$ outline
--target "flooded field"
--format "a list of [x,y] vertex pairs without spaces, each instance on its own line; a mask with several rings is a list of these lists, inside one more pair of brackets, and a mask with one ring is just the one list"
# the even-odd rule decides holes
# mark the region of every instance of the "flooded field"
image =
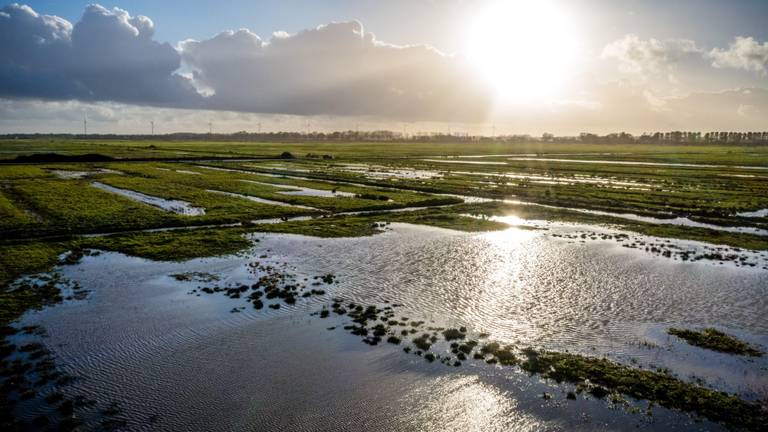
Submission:
[[[255,260],[278,266],[285,264],[299,279],[332,272],[338,280],[327,295],[363,304],[403,304],[397,313],[441,326],[464,326],[502,342],[610,356],[617,361],[665,369],[688,380],[701,379],[707,385],[755,399],[768,397],[765,358],[749,361],[686,346],[663,331],[670,325],[701,326],[714,322],[757,346],[768,347],[766,311],[768,273],[702,264],[675,263],[604,243],[570,244],[534,231],[511,230],[477,235],[398,224],[391,231],[371,238],[326,240],[297,236],[261,235],[250,255],[164,264],[107,252],[62,269],[63,275],[92,290],[88,297],[26,316],[21,324],[38,324],[48,329],[44,342],[77,379],[71,392],[119,404],[131,427],[224,430],[268,424],[292,429],[391,430],[429,429],[432,424],[454,431],[474,425],[485,430],[557,430],[565,426],[586,430],[634,427],[691,430],[702,427],[685,415],[657,408],[651,416],[608,406],[593,397],[565,403],[564,394],[570,386],[553,386],[526,375],[471,361],[457,369],[412,358],[395,346],[369,347],[340,330],[338,320],[310,316],[325,304],[322,298],[278,310],[255,310],[244,300],[189,294],[200,282],[179,282],[170,275],[192,271],[209,273],[225,284],[251,284],[260,276],[248,273],[248,264]],[[758,300],[749,306],[738,301],[745,295]],[[556,395],[550,402],[540,398],[545,391]],[[487,416],[488,410],[506,415]],[[601,273],[599,282],[589,275]]]
[[707,153],[670,163],[661,157],[607,149],[594,152],[475,150],[465,156],[425,151],[391,158],[402,147],[387,148],[376,155],[294,157],[213,159],[0,165],[0,219],[5,237],[0,244],[3,291],[2,389],[5,423],[33,430],[333,430],[345,431],[478,430],[488,431],[762,430],[768,416],[768,188],[752,165],[726,164],[729,153]]

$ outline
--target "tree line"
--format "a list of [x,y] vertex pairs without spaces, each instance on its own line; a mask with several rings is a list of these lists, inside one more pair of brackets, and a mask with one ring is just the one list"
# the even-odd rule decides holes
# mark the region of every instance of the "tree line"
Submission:
[[710,132],[688,131],[655,132],[636,135],[623,132],[602,135],[584,132],[576,136],[558,136],[548,133],[537,136],[526,134],[505,134],[492,136],[476,135],[465,133],[419,133],[409,134],[388,130],[366,131],[350,131],[318,132],[270,132],[256,133],[243,131],[232,133],[188,133],[184,132],[158,135],[114,134],[14,134],[0,135],[1,139],[72,139],[117,140],[178,141],[185,140],[204,141],[302,142],[311,141],[351,142],[362,141],[368,142],[383,141],[438,142],[490,142],[513,143],[536,142],[610,144],[707,144],[768,145],[768,132],[750,132],[716,131]]

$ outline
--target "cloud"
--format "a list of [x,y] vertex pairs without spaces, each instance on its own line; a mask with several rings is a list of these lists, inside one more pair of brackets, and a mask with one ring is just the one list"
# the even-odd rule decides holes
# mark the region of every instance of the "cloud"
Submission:
[[178,44],[183,61],[193,72],[193,80],[199,87],[214,92],[207,102],[211,107],[246,111],[297,114],[372,115],[408,119],[470,120],[483,118],[490,101],[485,89],[473,81],[474,75],[463,61],[424,45],[396,46],[380,42],[357,21],[324,25],[295,34],[276,33],[267,42],[247,30],[225,32],[205,41],[186,40]]
[[[380,42],[358,22],[333,23],[295,34],[277,32],[266,41],[247,30],[224,32],[204,41],[187,40],[178,44],[178,48],[154,40],[155,24],[146,16],[133,16],[119,8],[107,9],[98,5],[87,6],[80,20],[73,25],[60,17],[41,15],[28,6],[13,4],[0,9],[0,97],[57,100],[110,101],[160,106],[306,115],[368,115],[404,119],[481,120],[491,105],[487,90],[473,80],[474,75],[463,61],[424,45],[396,46]],[[182,60],[191,73],[181,73]]]
[[760,43],[751,37],[736,37],[727,49],[723,49],[715,48],[709,52],[709,56],[712,60],[712,66],[719,68],[732,68],[741,69],[758,72],[764,74],[768,73],[768,42]]
[[74,25],[59,17],[38,14],[28,6],[12,4],[0,10],[0,97],[26,97],[50,99],[109,100],[162,105],[193,104],[199,97],[186,78],[173,73],[181,66],[180,55],[173,47],[153,40],[154,24],[149,18],[142,16],[133,17],[120,8],[108,10],[98,5],[91,5],[86,8],[79,22]]
[[602,58],[618,60],[621,72],[637,74],[642,76],[669,72],[678,63],[687,58],[701,56],[702,51],[694,41],[686,39],[673,39],[662,41],[654,38],[642,39],[632,33],[605,46],[602,53]]
[[[246,29],[222,32],[206,40],[185,40],[175,46],[155,40],[155,25],[150,18],[96,5],[88,6],[75,25],[59,17],[38,14],[31,7],[14,4],[0,8],[0,129],[15,131],[64,125],[78,129],[84,110],[93,122],[102,121],[105,130],[144,132],[151,118],[168,125],[168,130],[194,130],[212,119],[221,131],[253,130],[253,113],[263,113],[258,122],[270,115],[288,129],[301,129],[305,123],[295,116],[313,115],[312,124],[324,123],[328,128],[353,129],[358,122],[377,124],[379,128],[400,129],[399,121],[409,121],[409,130],[438,130],[437,122],[473,123],[494,122],[518,131],[568,133],[587,130],[596,132],[702,128],[765,128],[768,97],[764,89],[697,94],[696,89],[729,86],[763,85],[750,75],[750,81],[734,82],[735,71],[712,68],[736,68],[765,72],[768,45],[749,38],[736,38],[729,48],[706,51],[689,39],[660,40],[628,35],[605,46],[601,57],[617,61],[621,70],[630,74],[615,82],[586,73],[562,100],[507,109],[493,104],[488,89],[463,58],[443,53],[427,45],[390,45],[379,40],[356,21],[333,23],[293,34],[278,32],[264,38]],[[664,92],[665,79],[677,72],[693,72],[685,79],[700,86]],[[701,69],[686,70],[684,66],[703,67],[723,80],[711,82],[699,77]]]

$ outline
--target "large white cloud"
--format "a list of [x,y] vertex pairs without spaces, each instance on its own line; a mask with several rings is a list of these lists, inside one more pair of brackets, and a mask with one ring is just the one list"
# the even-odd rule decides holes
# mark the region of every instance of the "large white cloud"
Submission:
[[153,41],[154,25],[149,18],[141,16],[132,17],[126,11],[116,8],[109,10],[97,5],[91,5],[86,8],[80,21],[74,25],[59,17],[40,15],[27,6],[12,4],[0,9],[0,97],[35,97],[47,99],[111,100],[162,105],[194,105],[198,96],[186,78],[173,73],[180,67],[180,55],[170,44]]
[[194,72],[194,81],[213,93],[208,102],[214,107],[249,111],[300,114],[359,115],[376,115],[407,119],[478,120],[483,118],[490,101],[485,89],[481,87],[463,61],[426,46],[397,46],[381,43],[357,21],[325,25],[293,35],[275,34],[267,42],[247,30],[221,33],[210,39],[202,41],[187,40],[179,44],[183,60]]
[[[277,33],[266,42],[247,30],[223,33],[204,41],[186,40],[175,47],[154,40],[154,24],[149,17],[133,16],[118,7],[110,10],[98,5],[89,5],[75,25],[59,17],[41,15],[27,6],[13,4],[0,9],[0,97],[123,102],[151,105],[286,114],[366,115],[405,119],[460,120],[482,120],[490,103],[487,90],[477,83],[463,61],[424,45],[396,46],[379,42],[357,22],[333,23],[292,35]],[[179,73],[182,59],[194,73],[191,77]]]
[[702,51],[693,40],[683,39],[658,40],[653,38],[643,39],[633,34],[629,34],[605,46],[602,53],[602,58],[616,59],[619,63],[619,68],[624,72],[644,75],[667,72],[679,62],[690,57],[700,57]]
[[722,49],[714,48],[709,54],[712,60],[712,66],[720,68],[735,68],[758,72],[764,74],[768,73],[768,42],[760,43],[751,37],[736,37],[727,49]]

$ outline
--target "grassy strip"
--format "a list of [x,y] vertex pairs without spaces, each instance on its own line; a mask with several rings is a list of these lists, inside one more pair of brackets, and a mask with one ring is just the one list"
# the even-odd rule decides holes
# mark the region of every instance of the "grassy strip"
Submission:
[[384,222],[397,222],[431,226],[468,232],[481,232],[499,230],[509,228],[507,224],[499,222],[462,216],[446,210],[434,209],[425,209],[416,211],[384,213],[375,213],[351,216],[325,217],[302,221],[291,221],[274,224],[264,224],[254,225],[253,229],[260,232],[287,233],[329,238],[338,237],[355,237],[372,235],[380,232]]
[[[713,421],[733,427],[744,428],[750,430],[764,430],[766,418],[766,414],[759,404],[749,402],[732,395],[694,385],[664,374],[625,366],[608,360],[572,354],[527,349],[522,352],[527,358],[520,365],[523,370],[560,382],[571,382],[589,390],[594,395],[603,396],[610,392],[618,392],[639,399],[647,400],[668,408],[696,413]],[[594,389],[594,385],[602,386],[604,390]]]
[[706,328],[701,331],[696,331],[685,329],[669,328],[667,332],[684,340],[691,345],[721,352],[743,355],[758,357],[763,355],[762,352],[752,347],[748,344],[732,336],[719,331],[713,328]]
[[345,216],[347,217],[337,217],[321,218],[304,221],[289,221],[281,223],[269,224],[259,224],[252,227],[252,231],[275,233],[297,234],[325,238],[355,237],[372,235],[380,232],[374,218],[364,217]]
[[[35,242],[15,245],[4,245],[0,246],[0,286],[4,286],[21,275],[42,272],[47,270],[57,263],[59,254],[63,253],[67,249],[66,245],[59,243],[50,243]],[[5,308],[2,313],[6,313]]]
[[81,248],[88,248],[119,252],[134,256],[160,261],[181,261],[196,258],[226,255],[236,253],[251,246],[252,242],[244,236],[244,231],[240,228],[221,228],[213,229],[183,230],[135,233],[98,237],[82,238],[72,242],[74,247]]
[[426,209],[428,210],[410,212],[394,213],[387,214],[384,218],[386,221],[418,224],[469,232],[483,232],[501,230],[509,228],[508,224],[496,221],[461,216],[446,209],[441,211],[441,209]]

